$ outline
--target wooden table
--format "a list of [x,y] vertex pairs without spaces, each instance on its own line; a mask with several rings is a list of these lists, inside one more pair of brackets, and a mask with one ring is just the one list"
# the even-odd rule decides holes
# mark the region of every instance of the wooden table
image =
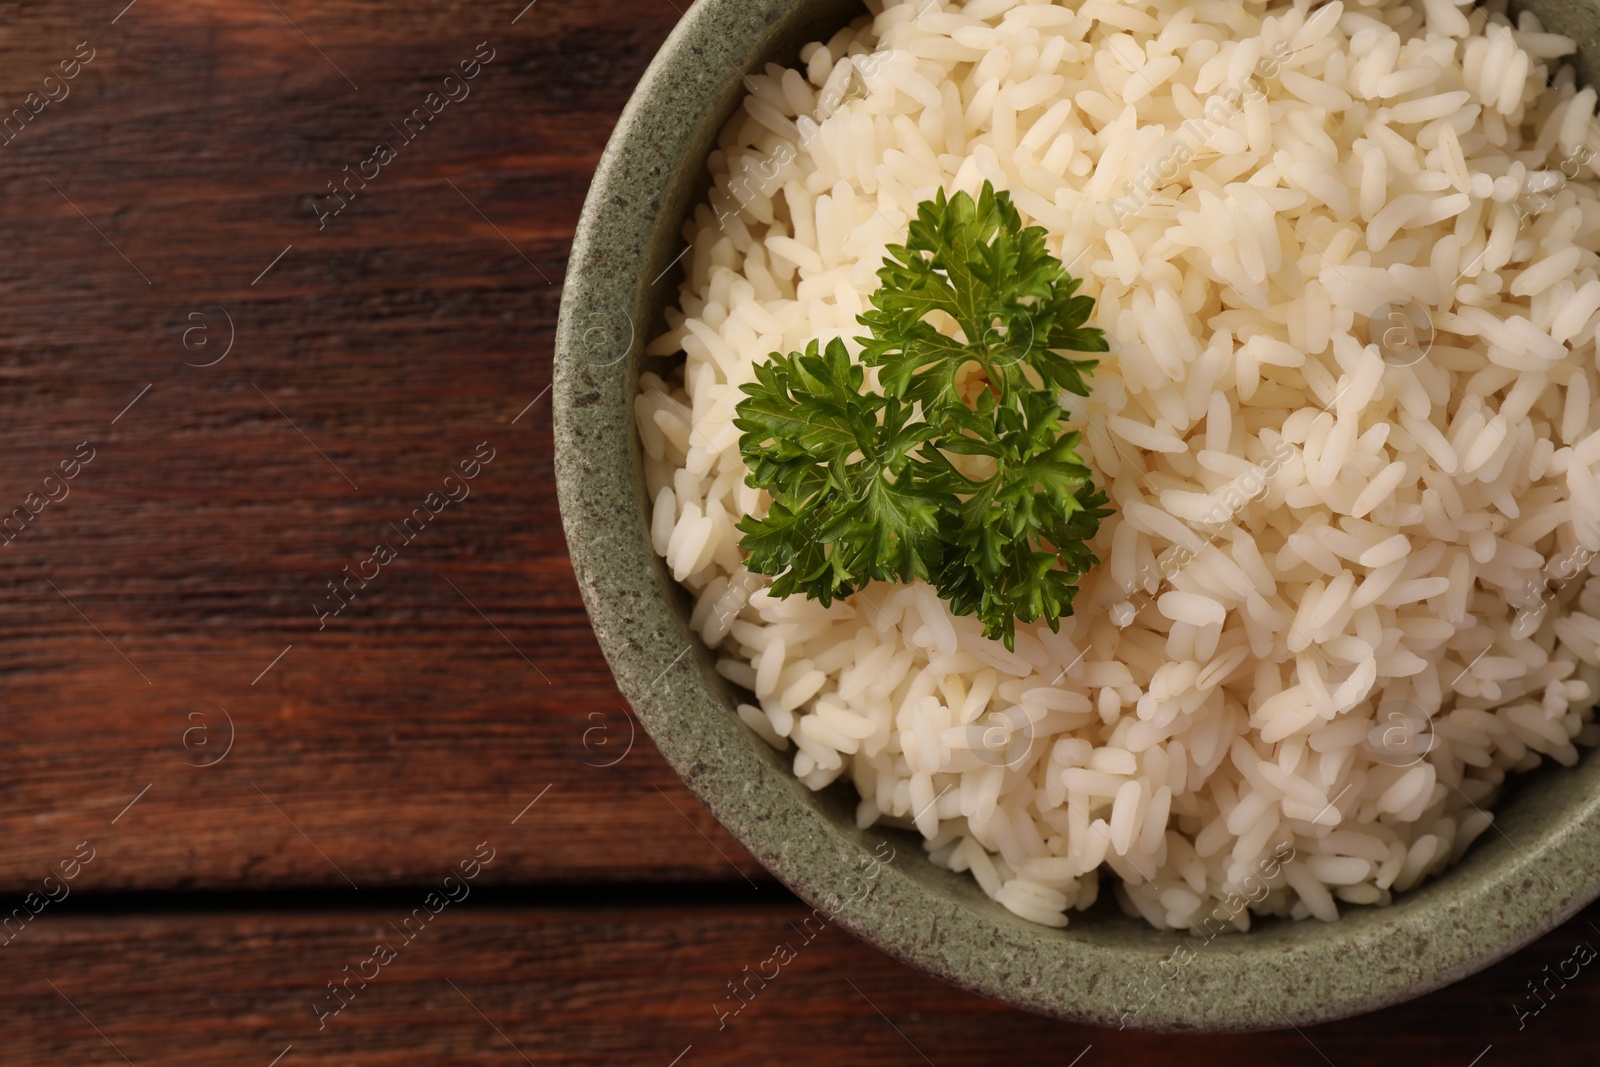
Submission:
[[549,354],[567,248],[594,163],[635,81],[679,16],[683,0],[450,4],[283,0],[117,0],[4,7],[0,106],[13,117],[1,143],[0,384],[0,504],[5,772],[0,778],[0,891],[25,916],[2,934],[3,1064],[348,1065],[1003,1063],[1438,1063],[1591,1062],[1583,1019],[1600,1005],[1600,979],[1587,969],[1518,1029],[1530,982],[1600,934],[1595,908],[1515,957],[1443,992],[1358,1020],[1266,1035],[1190,1039],[1068,1026],[1012,1011],[911,971],[836,929],[821,934],[760,998],[720,1026],[715,1007],[743,967],[767,957],[803,909],[711,820],[632,723],[591,636],[566,557],[551,473]]

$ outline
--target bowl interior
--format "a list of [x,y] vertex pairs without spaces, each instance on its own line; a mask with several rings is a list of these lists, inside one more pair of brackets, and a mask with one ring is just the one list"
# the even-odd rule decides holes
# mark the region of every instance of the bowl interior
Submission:
[[[914,834],[855,828],[853,791],[844,783],[815,794],[795,780],[788,762],[736,719],[739,692],[713,671],[713,657],[687,627],[689,599],[649,547],[647,499],[631,405],[641,371],[664,362],[641,355],[644,344],[664,330],[663,309],[676,299],[684,216],[709,188],[705,161],[718,132],[746,92],[739,72],[797,63],[799,47],[866,13],[856,0],[698,0],[642,79],[605,152],[579,226],[563,295],[555,365],[556,462],[560,503],[575,570],[596,631],[622,691],[665,756],[717,817],[776,875],[825,916],[898,957],[960,985],[1030,1010],[1103,1025],[1180,1030],[1268,1029],[1347,1016],[1435,989],[1504,956],[1565,919],[1600,893],[1600,763],[1589,757],[1572,769],[1547,767],[1514,783],[1497,809],[1496,821],[1455,869],[1384,908],[1343,907],[1339,923],[1263,921],[1247,934],[1206,939],[1151,928],[1121,914],[1107,898],[1059,931],[1028,924],[988,899],[972,880],[926,863]],[[1583,80],[1600,73],[1600,8],[1594,0],[1537,0],[1527,4],[1551,30],[1576,37]]]

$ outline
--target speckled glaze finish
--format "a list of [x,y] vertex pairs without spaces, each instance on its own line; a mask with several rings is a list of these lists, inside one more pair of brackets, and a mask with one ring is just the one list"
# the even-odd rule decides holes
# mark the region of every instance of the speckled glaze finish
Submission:
[[[814,795],[734,714],[735,691],[712,670],[712,657],[687,628],[688,600],[650,548],[640,449],[631,416],[645,341],[662,329],[662,309],[676,293],[682,219],[708,187],[704,162],[717,132],[745,93],[737,71],[795,62],[799,48],[864,12],[842,0],[698,0],[644,75],[605,152],[579,224],[562,300],[554,367],[555,458],[560,504],[575,571],[597,635],[624,695],[666,758],[721,822],[782,882],[851,932],[906,962],[974,991],[1035,1012],[1103,1025],[1192,1032],[1271,1029],[1344,1017],[1414,997],[1478,970],[1566,919],[1600,892],[1600,760],[1588,757],[1575,769],[1546,768],[1517,782],[1499,808],[1497,821],[1453,871],[1385,908],[1344,907],[1339,923],[1261,921],[1249,933],[1211,939],[1154,930],[1122,915],[1107,899],[1060,931],[1025,923],[986,898],[971,879],[927,864],[913,835],[855,828],[853,796],[844,784]],[[1549,0],[1529,5],[1550,28],[1579,38],[1585,76],[1600,53],[1600,9],[1593,0]]]

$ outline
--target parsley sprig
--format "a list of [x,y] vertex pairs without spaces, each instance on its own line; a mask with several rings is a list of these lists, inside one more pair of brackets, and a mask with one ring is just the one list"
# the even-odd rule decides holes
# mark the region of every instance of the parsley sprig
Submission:
[[[1109,510],[1076,451],[1081,434],[1066,429],[1060,399],[1063,390],[1085,397],[1095,361],[1070,359],[1061,352],[1106,352],[1103,331],[1085,326],[1094,302],[1046,247],[1043,227],[1024,227],[1009,197],[986,182],[976,202],[965,192],[920,203],[905,245],[890,245],[869,310],[858,318],[869,330],[857,364],[839,339],[758,365],[735,418],[750,485],[767,490],[773,500],[766,518],[744,517],[739,524],[750,571],[776,576],[770,591],[780,598],[800,591],[826,605],[874,581],[928,580],[958,615],[977,613],[988,636],[1014,648],[1014,621],[1045,619],[1053,630],[1070,610],[1078,579],[1097,561],[1088,543]],[[876,368],[876,389],[869,384],[866,367]]]

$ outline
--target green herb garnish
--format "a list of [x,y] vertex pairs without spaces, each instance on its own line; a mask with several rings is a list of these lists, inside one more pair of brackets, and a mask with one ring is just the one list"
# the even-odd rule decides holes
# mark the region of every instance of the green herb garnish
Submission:
[[[1075,450],[1081,434],[1066,430],[1059,399],[1063,390],[1085,397],[1095,361],[1068,359],[1059,351],[1106,352],[1103,331],[1084,326],[1095,301],[1075,294],[1080,284],[1046,248],[1043,227],[1024,227],[1009,197],[986,182],[976,203],[965,192],[921,203],[904,247],[891,244],[870,309],[857,320],[870,329],[858,366],[840,340],[787,355],[775,352],[744,390],[735,421],[751,485],[768,491],[773,501],[767,518],[745,517],[738,523],[750,571],[776,576],[770,593],[782,597],[800,591],[826,605],[874,581],[928,580],[958,615],[977,613],[988,637],[1014,647],[1014,621],[1045,618],[1053,630],[1070,610],[1078,578],[1097,561],[1088,544],[1109,509]],[[947,336],[928,320],[936,310],[954,319],[961,337]],[[969,363],[981,371],[976,392],[960,386]],[[878,368],[878,391],[867,389],[864,365]],[[951,456],[980,457],[960,470]]]

